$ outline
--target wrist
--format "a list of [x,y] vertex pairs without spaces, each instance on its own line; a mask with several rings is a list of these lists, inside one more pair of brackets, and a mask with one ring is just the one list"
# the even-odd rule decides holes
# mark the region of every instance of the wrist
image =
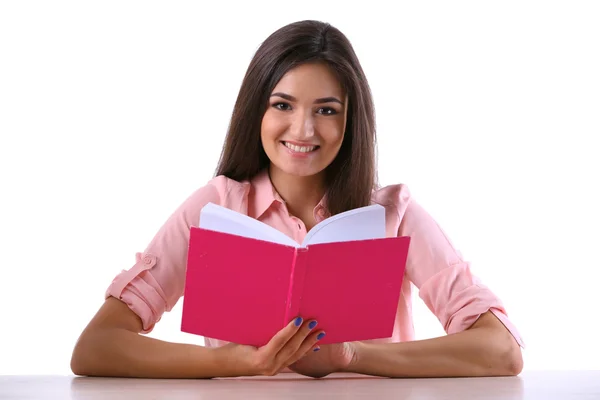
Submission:
[[215,371],[215,377],[237,377],[245,375],[239,371],[239,363],[233,362],[232,348],[228,345],[218,346],[220,347],[209,348],[208,353]]
[[357,373],[360,371],[363,360],[367,351],[368,353],[368,347],[369,345],[362,342],[351,342],[346,344],[348,347],[347,351],[349,352],[348,358],[350,358],[348,362],[344,367],[340,368],[338,372],[353,373]]

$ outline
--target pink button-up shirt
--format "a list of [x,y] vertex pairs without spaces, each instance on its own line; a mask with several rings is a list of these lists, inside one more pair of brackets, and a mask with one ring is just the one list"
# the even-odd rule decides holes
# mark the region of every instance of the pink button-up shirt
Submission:
[[[106,291],[106,297],[112,296],[121,300],[141,318],[144,333],[149,333],[165,311],[170,311],[183,295],[190,226],[198,226],[201,208],[210,202],[223,206],[261,221],[281,231],[300,244],[307,232],[302,220],[289,214],[285,204],[274,188],[266,170],[249,181],[238,182],[222,176],[214,177],[203,187],[197,190],[180,205],[160,229],[143,252],[137,253],[135,264],[129,269],[118,274]],[[382,204],[386,211],[386,231],[388,236],[411,236],[411,242],[393,332],[390,338],[374,340],[373,342],[397,342],[414,340],[414,333],[411,304],[411,282],[417,288],[420,297],[441,323],[445,331],[449,334],[465,330],[473,324],[481,314],[490,311],[506,326],[519,344],[523,347],[523,342],[516,328],[510,321],[500,299],[471,273],[469,264],[453,246],[437,223],[412,197],[406,185],[399,184],[384,187],[374,191],[372,195],[372,204]],[[314,218],[317,223],[328,216],[322,200],[314,209]],[[207,346],[218,346],[226,343],[212,338],[204,338]]]

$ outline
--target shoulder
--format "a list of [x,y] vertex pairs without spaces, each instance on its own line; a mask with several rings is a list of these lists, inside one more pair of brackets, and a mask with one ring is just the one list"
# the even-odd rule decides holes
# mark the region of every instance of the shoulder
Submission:
[[451,257],[460,258],[451,241],[437,221],[432,215],[420,202],[416,200],[406,184],[395,184],[380,188],[373,192],[374,202],[383,205],[386,209],[386,223],[389,229],[403,236],[409,236],[413,237],[414,241],[422,241],[421,245],[414,245],[414,247],[420,248],[427,252],[432,251],[442,251],[447,253],[449,258]]
[[249,183],[245,181],[239,182],[224,176],[220,175],[214,177],[209,180],[202,186],[194,190],[184,201],[180,206],[179,211],[187,215],[195,221],[198,219],[201,210],[206,204],[211,203],[237,210],[244,203],[248,193]]
[[403,216],[413,200],[412,194],[407,184],[403,183],[398,183],[380,187],[373,190],[371,198],[373,203],[383,205],[388,211],[392,211],[397,213],[399,217]]
[[222,200],[228,196],[236,195],[239,191],[246,191],[250,183],[247,181],[236,181],[221,174],[210,179],[202,186],[197,189],[193,194],[207,194],[209,193],[218,195]]
[[371,203],[382,205],[385,209],[386,231],[388,236],[394,236],[399,233],[401,225],[405,220],[406,215],[413,203],[412,195],[407,185],[403,183],[398,183],[376,188],[372,193],[371,198]]

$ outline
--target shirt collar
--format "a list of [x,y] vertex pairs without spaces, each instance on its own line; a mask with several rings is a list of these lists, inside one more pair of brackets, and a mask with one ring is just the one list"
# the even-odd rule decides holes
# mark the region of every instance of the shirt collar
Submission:
[[[261,217],[272,205],[274,203],[279,203],[285,207],[285,202],[273,186],[269,176],[268,168],[265,168],[253,178],[252,178],[250,183],[252,188],[249,205],[249,211],[251,212],[251,216],[257,219]],[[314,209],[315,219],[320,220],[325,218],[329,215],[325,207],[326,201],[326,196],[324,196]]]
[[254,177],[252,178],[250,183],[252,188],[251,197],[249,204],[249,209],[252,217],[257,219],[263,215],[271,206],[274,202],[278,202],[284,204],[283,200],[275,190],[271,183],[267,168],[265,168]]

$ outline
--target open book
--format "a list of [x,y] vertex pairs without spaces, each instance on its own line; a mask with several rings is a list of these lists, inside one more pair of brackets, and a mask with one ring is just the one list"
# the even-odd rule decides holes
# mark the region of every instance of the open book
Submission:
[[297,316],[318,321],[317,329],[325,329],[326,335],[319,343],[324,344],[391,337],[410,243],[410,237],[386,237],[385,224],[385,209],[379,205],[373,205],[344,212],[321,221],[310,230],[302,243],[298,243],[283,233],[262,222],[224,207],[209,203],[201,210],[199,227],[191,227],[184,294],[181,331],[234,343],[261,346],[265,344],[280,330]]

